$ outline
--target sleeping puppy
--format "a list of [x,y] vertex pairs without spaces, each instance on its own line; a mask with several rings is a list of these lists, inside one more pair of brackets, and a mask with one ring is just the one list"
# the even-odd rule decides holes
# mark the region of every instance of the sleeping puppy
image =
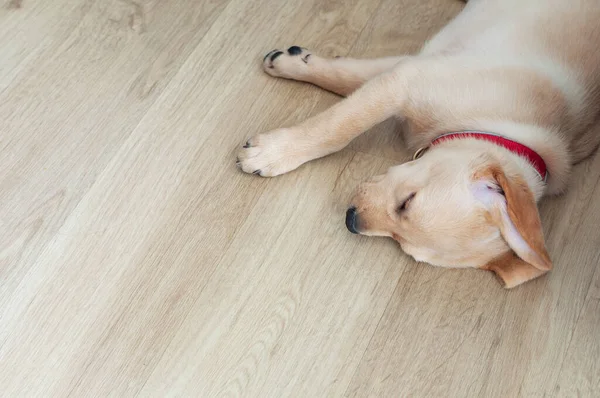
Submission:
[[505,287],[510,288],[544,274],[553,268],[546,248],[536,203],[543,196],[565,191],[571,165],[590,155],[600,142],[600,0],[471,0],[460,14],[425,45],[419,54],[368,60],[342,58],[326,59],[295,45],[284,51],[273,50],[264,59],[264,71],[273,76],[308,82],[347,97],[329,109],[296,126],[279,129],[250,138],[238,154],[238,165],[244,172],[270,177],[289,172],[309,161],[341,150],[353,139],[375,125],[391,117],[400,118],[409,145],[416,153],[413,161],[394,167],[359,186],[346,215],[346,225],[351,232],[374,236],[387,236],[397,241],[406,252],[417,260],[444,267],[473,267],[494,271]]

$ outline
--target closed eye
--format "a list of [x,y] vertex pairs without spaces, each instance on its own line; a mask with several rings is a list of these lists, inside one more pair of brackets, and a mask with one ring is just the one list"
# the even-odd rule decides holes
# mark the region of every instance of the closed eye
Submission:
[[413,192],[405,198],[401,204],[397,209],[398,213],[405,212],[403,211],[407,210],[408,206],[413,198],[414,198],[416,194],[417,193]]

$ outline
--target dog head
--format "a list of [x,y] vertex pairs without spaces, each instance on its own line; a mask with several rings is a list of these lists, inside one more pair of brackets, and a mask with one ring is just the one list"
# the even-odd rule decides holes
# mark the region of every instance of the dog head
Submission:
[[405,252],[417,260],[440,266],[453,267],[476,267],[493,271],[508,289],[545,273],[553,267],[545,247],[542,229],[534,195],[522,177],[501,166],[499,161],[491,156],[470,149],[435,147],[429,154],[411,162],[390,168],[386,174],[375,177],[359,186],[352,200],[346,216],[346,225],[351,232],[372,236],[388,236],[396,240]]

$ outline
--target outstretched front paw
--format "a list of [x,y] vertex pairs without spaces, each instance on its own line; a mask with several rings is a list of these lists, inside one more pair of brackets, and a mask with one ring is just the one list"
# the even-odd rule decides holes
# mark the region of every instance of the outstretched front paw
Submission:
[[271,177],[286,173],[295,169],[306,161],[301,155],[298,150],[298,145],[294,145],[294,133],[289,129],[280,129],[264,134],[260,134],[248,140],[238,154],[236,163],[244,172],[258,175],[264,177]]
[[263,60],[263,68],[267,74],[277,77],[282,77],[292,79],[296,79],[308,73],[310,58],[312,55],[310,51],[305,48],[297,46],[291,46],[285,52],[277,49],[273,50],[266,55]]

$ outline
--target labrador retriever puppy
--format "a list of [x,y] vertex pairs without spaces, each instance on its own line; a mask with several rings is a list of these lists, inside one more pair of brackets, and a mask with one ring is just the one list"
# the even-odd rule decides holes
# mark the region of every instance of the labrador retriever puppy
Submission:
[[296,126],[279,129],[250,138],[239,152],[237,164],[245,172],[268,178],[289,172],[309,161],[341,150],[360,134],[388,118],[399,117],[409,146],[416,152],[413,161],[390,168],[386,174],[375,177],[359,186],[346,215],[346,226],[352,233],[391,237],[399,243],[404,251],[417,260],[444,267],[473,267],[493,271],[506,288],[510,288],[547,273],[553,266],[546,248],[536,203],[544,196],[561,193],[566,189],[571,165],[587,157],[597,148],[600,140],[600,0],[470,0],[461,13],[425,45],[419,54],[368,60],[342,58],[326,59],[302,47],[293,46],[284,51],[273,50],[264,59],[264,70],[272,76],[308,82],[347,97],[329,109]]

